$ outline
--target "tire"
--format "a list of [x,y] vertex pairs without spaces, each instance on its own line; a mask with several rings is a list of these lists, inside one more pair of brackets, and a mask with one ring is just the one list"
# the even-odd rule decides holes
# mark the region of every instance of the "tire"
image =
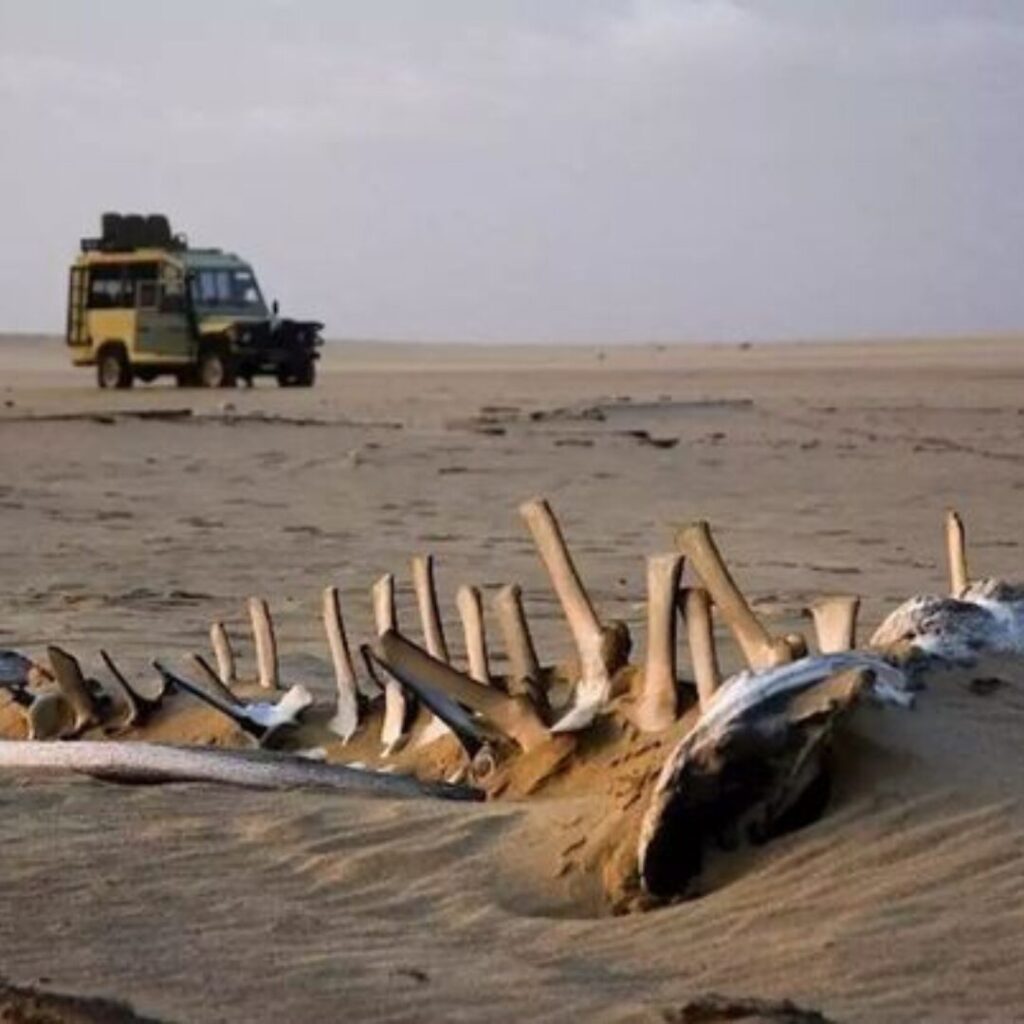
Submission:
[[277,382],[282,387],[311,387],[315,382],[316,371],[314,360],[304,360],[298,363],[290,363],[283,366],[277,371]]
[[200,356],[197,373],[199,385],[206,388],[222,388],[233,387],[235,383],[234,371],[229,356],[222,348],[207,348]]
[[101,348],[97,360],[97,384],[102,389],[125,389],[131,387],[133,380],[133,373],[123,346],[119,345],[108,345]]

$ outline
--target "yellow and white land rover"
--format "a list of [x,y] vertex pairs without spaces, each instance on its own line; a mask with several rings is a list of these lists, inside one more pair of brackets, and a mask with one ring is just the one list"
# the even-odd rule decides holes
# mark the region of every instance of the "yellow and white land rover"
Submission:
[[66,337],[74,366],[95,366],[100,388],[128,388],[136,378],[147,383],[163,374],[174,375],[181,386],[231,387],[240,379],[250,384],[257,375],[274,375],[282,386],[312,386],[323,324],[318,322],[283,319],[267,307],[252,268],[236,255],[219,250],[190,247],[183,236],[173,234],[165,215],[103,214],[100,237],[82,239],[80,252],[70,271]]

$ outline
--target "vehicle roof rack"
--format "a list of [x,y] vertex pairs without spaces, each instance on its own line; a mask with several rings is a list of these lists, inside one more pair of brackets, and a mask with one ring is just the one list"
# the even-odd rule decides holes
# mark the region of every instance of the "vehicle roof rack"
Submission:
[[101,217],[101,232],[99,237],[81,239],[82,252],[128,252],[142,248],[153,248],[179,252],[188,246],[184,236],[173,234],[169,220],[166,215],[155,213],[145,214],[104,212]]

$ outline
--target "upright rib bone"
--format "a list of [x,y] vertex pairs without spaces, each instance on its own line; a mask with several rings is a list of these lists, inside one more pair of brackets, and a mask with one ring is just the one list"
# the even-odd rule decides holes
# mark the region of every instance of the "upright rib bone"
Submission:
[[946,538],[950,577],[951,596],[958,599],[967,589],[970,583],[966,556],[965,531],[962,520],[955,510],[949,509],[946,514]]
[[344,741],[348,741],[356,731],[359,723],[357,685],[357,680],[344,627],[338,587],[328,585],[323,592],[322,617],[331,653],[335,676],[337,693],[335,714],[327,726]]
[[[384,685],[385,708],[381,731],[381,739],[385,754],[392,752],[400,743],[405,731],[406,703],[402,687],[395,679],[385,678]],[[392,574],[385,574],[378,579],[373,588],[373,604],[376,629],[379,637],[397,628],[394,591],[394,578]]]
[[682,528],[676,536],[677,545],[698,573],[712,599],[735,637],[748,664],[755,671],[792,661],[792,652],[784,640],[772,637],[755,615],[733,579],[713,539],[707,521],[698,521]]
[[687,630],[688,645],[700,707],[705,710],[721,683],[721,677],[714,638],[710,598],[707,590],[698,586],[686,589],[683,600],[683,607]]
[[479,589],[473,586],[462,585],[457,592],[456,603],[462,622],[470,676],[477,682],[486,685],[490,683],[486,638],[481,595]]
[[525,681],[539,682],[541,673],[539,663],[523,608],[521,587],[517,584],[508,584],[501,587],[493,597],[493,607],[498,620],[509,665],[509,678],[514,687],[521,687]]
[[681,554],[650,556],[647,561],[647,643],[642,687],[634,714],[634,722],[643,732],[657,732],[669,728],[676,720],[678,708],[676,685],[676,620],[679,583],[683,560]]
[[256,650],[260,686],[266,689],[275,690],[279,689],[279,671],[277,645],[271,616],[266,600],[256,597],[249,597],[248,606]]
[[431,656],[445,662],[449,661],[449,656],[440,616],[434,577],[434,564],[432,554],[413,556],[411,561],[412,577],[426,648]]
[[520,506],[520,513],[531,533],[567,620],[580,662],[580,675],[575,694],[575,708],[553,727],[553,731],[568,731],[585,727],[610,696],[611,681],[605,657],[604,631],[576,570],[557,522],[547,502],[538,498],[526,502]]
[[852,595],[838,595],[820,599],[811,605],[808,610],[813,618],[819,651],[823,654],[838,653],[851,650],[856,646],[856,625],[860,599]]
[[214,653],[219,677],[222,684],[230,689],[237,681],[236,668],[233,650],[224,623],[216,621],[210,626],[210,640]]

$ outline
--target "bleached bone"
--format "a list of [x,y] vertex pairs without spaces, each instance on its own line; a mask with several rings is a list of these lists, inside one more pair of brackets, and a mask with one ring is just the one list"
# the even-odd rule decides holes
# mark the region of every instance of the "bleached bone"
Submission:
[[434,560],[431,554],[413,556],[411,560],[412,578],[426,649],[433,657],[446,662],[450,660],[440,615],[434,576]]
[[756,670],[766,669],[793,660],[792,648],[784,639],[772,637],[754,613],[733,579],[715,543],[706,521],[697,521],[683,527],[677,534],[676,543],[696,571],[734,636],[750,668]]
[[[385,676],[384,683],[385,707],[381,730],[381,739],[385,755],[396,749],[401,742],[405,732],[406,702],[402,688],[398,682]],[[385,574],[377,580],[372,590],[375,625],[378,637],[397,628],[397,621],[394,591],[394,578],[392,574]]]
[[481,593],[477,587],[464,585],[457,590],[456,601],[463,627],[470,676],[477,682],[486,685],[490,684],[490,678]]
[[521,688],[526,681],[539,682],[541,674],[538,660],[523,607],[521,587],[517,584],[506,584],[497,591],[492,600],[492,606],[497,617],[509,666],[510,691],[515,687]]
[[713,631],[710,596],[703,587],[686,588],[683,598],[683,609],[687,630],[687,640],[699,702],[702,712],[708,707],[715,693],[722,683]]
[[102,722],[102,718],[98,702],[89,689],[76,658],[59,647],[52,645],[47,648],[50,665],[59,689],[73,710],[76,733]]
[[670,727],[676,720],[678,708],[676,669],[676,617],[679,583],[683,562],[681,554],[650,556],[647,560],[647,625],[646,652],[641,689],[631,718],[642,732],[659,732]]
[[359,717],[357,679],[344,626],[338,588],[334,586],[327,586],[323,592],[322,616],[331,652],[336,684],[336,710],[327,727],[346,743],[358,729]]
[[[432,554],[412,556],[411,565],[414,590],[426,648],[432,657],[447,663],[450,659],[441,619],[434,576],[434,562]],[[431,714],[415,742],[418,747],[425,746],[447,734],[449,730],[443,719]]]
[[230,689],[237,681],[235,658],[228,634],[225,625],[219,621],[214,621],[210,627],[210,641],[216,659],[218,675],[222,684]]
[[856,646],[856,628],[860,599],[852,595],[836,595],[820,599],[809,606],[808,610],[814,623],[818,649],[822,654],[835,653],[851,650]]
[[17,653],[4,651],[0,653],[0,684],[7,692],[14,705],[21,713],[26,723],[29,740],[46,740],[74,736],[77,731],[75,714],[68,700],[60,693],[38,693],[28,689],[27,682],[29,675],[27,668],[35,664],[25,658],[26,666],[20,667],[9,661],[6,665],[2,664],[5,656]]
[[484,795],[475,788],[441,782],[423,782],[413,777],[314,761],[306,758],[265,751],[245,751],[131,742],[78,741],[71,743],[19,741],[0,741],[0,769],[15,771],[71,772],[97,775],[105,779],[126,782],[210,782],[264,789],[308,787],[392,798],[425,796],[461,800],[481,800]]
[[254,596],[249,598],[248,607],[255,644],[260,687],[276,691],[279,687],[279,668],[277,647],[273,624],[268,604],[265,600]]
[[415,673],[398,669],[384,662],[380,654],[374,651],[369,644],[364,644],[359,648],[368,672],[372,676],[384,674],[397,681],[408,690],[444,723],[460,743],[468,758],[472,760],[483,747],[493,742],[495,737],[480,719],[442,691],[424,683]]
[[575,688],[574,705],[564,717],[552,727],[552,732],[573,731],[587,727],[607,701],[611,692],[611,678],[605,654],[605,633],[573,563],[562,533],[550,507],[544,499],[536,498],[521,504],[519,511],[530,531],[568,623],[580,664],[580,677]]
[[952,597],[960,599],[970,586],[966,554],[965,529],[961,518],[955,510],[949,509],[946,513],[945,522],[947,552],[950,577],[950,592]]
[[384,662],[398,679],[414,679],[417,685],[429,686],[484,717],[527,752],[535,749],[548,740],[550,733],[526,697],[510,697],[495,688],[483,685],[445,663],[440,661],[395,631],[386,631],[379,639]]

